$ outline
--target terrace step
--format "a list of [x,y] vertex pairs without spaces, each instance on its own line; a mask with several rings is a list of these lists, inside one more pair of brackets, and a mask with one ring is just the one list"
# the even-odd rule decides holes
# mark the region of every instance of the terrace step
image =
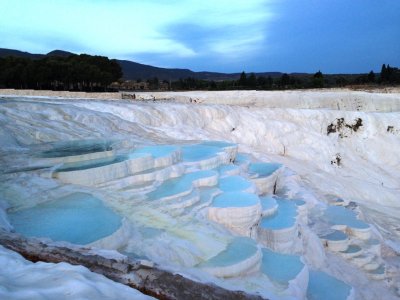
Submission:
[[272,195],[274,192],[274,188],[276,184],[278,177],[282,171],[283,167],[281,164],[271,163],[250,163],[248,167],[248,172],[250,180],[256,185],[259,193],[263,195],[268,194]]
[[340,251],[340,253],[343,257],[347,259],[351,259],[352,258],[360,255],[363,253],[363,249],[360,246],[351,244],[352,245],[349,245],[347,249],[343,251]]
[[347,250],[349,245],[349,240],[347,234],[343,233],[342,231],[336,230],[331,233],[321,236],[320,235],[320,239],[324,241],[326,247],[330,250],[336,252],[343,252]]
[[221,277],[225,278],[243,276],[256,272],[260,269],[262,256],[261,250],[258,248],[256,243],[250,238],[239,237],[234,239],[227,247],[226,249],[210,259],[198,265],[203,270],[217,277]]
[[282,254],[263,247],[262,251],[263,257],[262,256],[261,272],[265,274],[271,281],[281,286],[291,294],[297,298],[304,298],[308,286],[309,276],[308,266],[301,261],[301,257],[297,255]]
[[257,229],[258,241],[267,247],[276,251],[286,251],[294,245],[298,235],[298,229],[297,216],[298,216],[296,204],[292,201],[285,199],[275,197],[278,207],[278,208],[274,214],[262,218]]
[[368,240],[371,236],[371,229],[370,225],[358,219],[355,213],[351,210],[341,206],[328,206],[324,214],[325,219],[330,222],[333,228],[341,230],[346,230],[349,234],[353,236],[364,240]]
[[381,264],[379,267],[373,270],[368,272],[368,276],[373,279],[376,280],[384,280],[386,277],[386,268],[384,264]]
[[243,192],[227,192],[219,194],[215,197],[211,205],[208,209],[208,218],[213,221],[224,225],[236,233],[245,235],[249,235],[251,229],[258,221],[261,215],[261,207],[260,200],[257,195]]

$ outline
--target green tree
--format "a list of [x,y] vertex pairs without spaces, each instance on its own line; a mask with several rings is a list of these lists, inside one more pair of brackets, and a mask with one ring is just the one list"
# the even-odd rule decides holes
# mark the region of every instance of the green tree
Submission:
[[321,71],[320,70],[313,75],[312,86],[315,88],[323,88],[324,86],[324,77]]
[[388,74],[387,69],[385,64],[383,64],[381,68],[380,76],[381,82],[386,82],[388,78]]
[[346,86],[344,85],[348,84],[348,80],[345,77],[341,76],[337,78],[335,82],[336,84],[337,85],[341,87]]
[[244,88],[247,86],[247,76],[245,72],[243,71],[240,76],[239,80],[238,81],[238,86]]
[[253,73],[251,73],[247,80],[247,86],[252,89],[255,89],[257,86],[257,79],[255,74]]
[[291,77],[286,73],[285,73],[281,76],[280,81],[280,87],[283,88],[288,88],[291,82]]
[[122,77],[122,70],[116,60],[110,60],[106,57],[81,54],[83,55],[72,55],[68,57],[54,56],[48,56],[41,59],[33,60],[26,58],[8,57],[1,60],[0,77],[0,86],[12,88],[54,89],[58,90],[62,89],[71,90],[99,91],[106,90],[111,83]]
[[374,83],[375,81],[375,75],[373,71],[371,70],[368,74],[367,79],[369,83]]

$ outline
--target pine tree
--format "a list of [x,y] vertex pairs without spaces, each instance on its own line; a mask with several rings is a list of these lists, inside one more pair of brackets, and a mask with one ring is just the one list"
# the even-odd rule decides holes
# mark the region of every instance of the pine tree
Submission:
[[247,83],[248,87],[253,88],[255,89],[257,85],[257,79],[255,74],[253,73],[251,73],[247,81]]
[[383,64],[381,70],[380,76],[381,80],[381,82],[386,82],[388,78],[387,79],[388,75],[387,69],[385,64]]
[[373,83],[375,82],[375,75],[373,71],[371,70],[368,75],[367,78],[368,78],[368,82]]
[[247,85],[247,77],[245,72],[243,71],[240,76],[240,78],[238,82],[238,85],[241,87],[246,87]]

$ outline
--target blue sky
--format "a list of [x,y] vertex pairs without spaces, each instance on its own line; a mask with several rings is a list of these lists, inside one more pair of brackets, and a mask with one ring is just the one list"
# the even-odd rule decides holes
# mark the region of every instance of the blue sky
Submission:
[[0,0],[0,48],[10,48],[36,53],[46,53],[57,48],[77,53],[105,55],[113,58],[126,59],[162,67],[188,68],[196,71],[245,72],[277,71],[294,72],[349,73],[379,71],[383,62],[400,68],[400,0],[201,0],[36,0]]

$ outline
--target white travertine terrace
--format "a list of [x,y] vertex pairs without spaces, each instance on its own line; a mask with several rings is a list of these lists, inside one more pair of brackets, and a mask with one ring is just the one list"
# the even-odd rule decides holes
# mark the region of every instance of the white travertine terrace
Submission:
[[275,214],[276,213],[278,209],[278,205],[275,199],[276,198],[274,198],[270,196],[263,196],[265,197],[260,197],[262,208],[262,216],[265,217],[271,216]]
[[298,234],[298,230],[296,222],[291,226],[286,228],[278,229],[273,229],[265,228],[261,226],[257,228],[257,233],[258,241],[265,246],[270,248],[276,251],[280,251],[285,253],[287,252],[292,253],[292,248],[294,244]]
[[371,229],[370,227],[366,228],[357,228],[348,226],[347,228],[347,232],[353,236],[360,239],[367,240],[370,238],[371,238]]
[[262,257],[261,250],[258,249],[256,253],[252,256],[246,259],[235,264],[219,267],[207,267],[201,268],[205,271],[217,277],[227,278],[245,276],[249,274],[256,273],[260,267],[261,255]]
[[259,163],[251,163],[248,170],[250,179],[257,187],[258,193],[263,195],[270,194],[270,195],[274,194],[274,188],[276,188],[277,179],[283,170],[283,166],[279,164]]
[[88,167],[80,170],[78,165],[78,169],[67,170],[59,170],[54,172],[53,176],[58,179],[64,182],[91,186],[107,182],[118,178],[122,178],[137,173],[153,168],[154,164],[154,160],[150,154],[144,154],[140,155],[138,154],[133,157],[124,159],[121,161],[92,168]]
[[242,192],[225,192],[215,197],[212,205],[208,209],[208,218],[213,221],[222,224],[234,232],[241,235],[249,236],[252,228],[258,222],[261,215],[261,206],[259,198],[256,195]]
[[267,276],[276,284],[282,287],[291,295],[298,299],[304,299],[307,291],[309,276],[308,266],[301,261],[301,257],[297,255],[281,254],[265,248],[262,250],[263,256],[262,260],[261,271]]
[[365,111],[379,111],[383,112],[400,111],[400,104],[398,100],[398,93],[371,93],[363,91],[339,90],[311,90],[302,92],[294,91],[225,91],[209,92],[205,91],[177,92],[143,93],[137,93],[137,99],[144,99],[172,99],[179,102],[185,103],[189,103],[191,99],[196,99],[197,103],[208,104],[223,104],[227,105],[276,108],[305,109],[324,109],[339,110],[356,111],[361,109]]
[[77,155],[66,156],[56,157],[42,157],[38,159],[38,163],[43,163],[47,165],[55,165],[63,163],[72,163],[94,161],[107,160],[107,159],[111,160],[116,157],[115,156],[115,151],[113,150],[110,150],[106,151],[102,151],[96,152]]
[[235,176],[240,174],[240,167],[235,165],[223,165],[219,167],[218,170],[220,174],[220,178],[222,178],[228,176]]
[[[197,169],[201,169],[205,170],[212,169],[216,168],[223,164],[227,164],[231,161],[230,155],[229,153],[222,151],[221,152],[217,152],[215,156],[213,156],[196,160],[190,160],[186,161],[184,160],[183,164],[188,168]],[[186,151],[191,152],[189,151],[194,151],[196,145],[193,146],[194,149],[187,149]]]
[[337,252],[342,251],[346,251],[349,245],[349,241],[348,236],[344,233],[340,231],[334,231],[334,232],[327,235],[321,237],[322,240],[325,241],[327,248],[332,251]]
[[259,271],[261,265],[262,253],[261,251],[253,241],[247,238],[236,238],[229,244],[226,249],[207,261],[200,264],[199,267],[205,271],[217,277],[221,277],[225,278],[245,276]]
[[[298,239],[299,230],[298,215],[298,209],[295,201],[291,200],[278,198],[276,201],[278,205],[277,209],[274,208],[263,216],[257,228],[257,238],[260,243],[273,250],[288,253],[292,253]],[[266,201],[270,200],[267,196]]]
[[185,167],[181,164],[176,164],[178,165],[166,166],[168,167],[147,170],[137,174],[125,177],[120,179],[114,180],[97,185],[97,186],[102,188],[123,189],[132,189],[138,186],[143,185],[147,186],[154,185],[156,181],[161,182],[174,178],[179,177],[183,175],[185,171]]
[[[398,166],[399,130],[398,95],[351,92],[288,92],[268,93],[246,92],[206,93],[190,92],[175,100],[182,103],[138,103],[114,101],[59,100],[49,105],[52,99],[9,100],[0,106],[0,120],[6,125],[0,129],[0,150],[11,159],[3,159],[0,189],[1,227],[11,229],[7,216],[2,217],[3,210],[11,212],[56,198],[73,190],[99,194],[106,205],[123,217],[123,225],[111,235],[92,244],[105,249],[116,249],[160,263],[184,275],[188,266],[194,277],[208,282],[213,280],[197,272],[201,263],[219,255],[237,235],[251,237],[259,247],[264,245],[279,252],[298,254],[310,272],[308,280],[304,270],[284,289],[274,290],[274,279],[262,277],[255,255],[244,256],[238,261],[228,260],[226,265],[210,268],[210,273],[229,279],[223,284],[248,291],[262,294],[266,298],[292,297],[302,299],[316,287],[314,270],[320,270],[343,283],[326,279],[329,292],[344,289],[341,299],[354,296],[358,299],[392,299],[396,293],[398,273],[392,264],[392,258],[400,251],[396,230],[398,223]],[[49,142],[89,138],[116,138],[111,150],[52,158],[30,156],[30,149],[36,153],[43,141],[49,148]],[[245,191],[259,198],[260,204],[253,207],[213,207],[214,200],[225,193],[241,193]],[[263,204],[263,197],[271,197],[274,189],[278,196],[291,203],[293,210],[289,223],[279,229],[262,222],[275,216],[278,225],[286,219],[279,206]],[[361,213],[347,222],[347,211],[337,210],[342,222],[328,222],[322,218],[326,202],[340,204]],[[251,164],[275,162],[283,165],[276,177],[255,175],[251,170]],[[230,177],[239,177],[252,182],[255,188],[234,190],[235,186],[222,190],[220,183]],[[215,150],[204,156],[199,152],[196,160],[186,160],[181,147],[202,145]],[[327,128],[342,117],[349,126],[342,132],[327,133]],[[345,239],[319,239],[320,233],[329,234],[334,228],[347,235]],[[187,175],[208,169],[213,173],[190,180]],[[214,209],[238,210],[230,215],[209,214]],[[133,154],[143,148],[143,165],[136,164]],[[349,127],[360,117],[363,125],[356,132]],[[184,104],[197,95],[203,104]],[[209,105],[204,103],[220,101],[230,105]],[[137,230],[145,226],[150,228],[143,236]],[[340,167],[335,164],[338,152],[342,158]],[[224,140],[228,142],[202,142],[205,140]],[[241,153],[236,154],[238,148],[231,143],[237,143]],[[55,180],[48,174],[53,174],[60,180]],[[118,161],[126,153],[127,159]],[[29,164],[22,164],[28,156]],[[329,300],[329,293],[322,297]],[[47,168],[35,170],[42,165]],[[51,117],[42,120],[42,115]]]

